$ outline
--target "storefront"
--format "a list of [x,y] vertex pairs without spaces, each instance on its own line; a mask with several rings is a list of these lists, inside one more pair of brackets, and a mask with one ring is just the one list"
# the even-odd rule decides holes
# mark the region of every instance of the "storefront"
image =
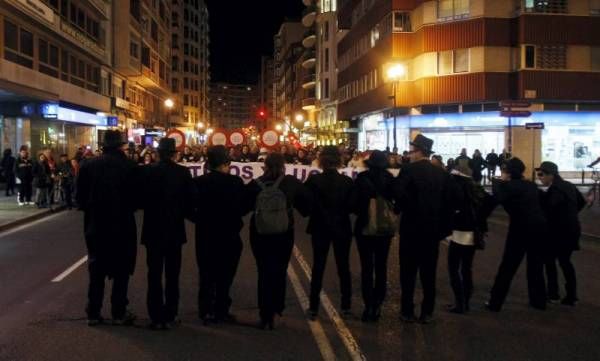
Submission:
[[[446,159],[456,157],[464,147],[470,155],[478,148],[484,156],[493,149],[499,154],[508,144],[508,119],[499,116],[499,112],[481,112],[479,113],[433,114],[397,117],[397,142],[399,151],[407,150],[409,146],[409,139],[417,133],[422,133],[435,141],[434,150]],[[541,152],[541,160],[549,160],[557,163],[562,171],[580,171],[588,164],[600,156],[600,112],[549,112],[536,112],[529,118],[517,118],[512,120],[512,126],[522,130],[527,122],[544,123],[545,128],[541,135],[541,142],[537,143],[533,137],[520,144],[513,142],[515,155],[519,152],[518,147],[536,147],[535,152]],[[384,119],[383,113],[363,117],[361,132],[359,136],[359,150],[384,149],[388,146],[393,148],[393,118]]]

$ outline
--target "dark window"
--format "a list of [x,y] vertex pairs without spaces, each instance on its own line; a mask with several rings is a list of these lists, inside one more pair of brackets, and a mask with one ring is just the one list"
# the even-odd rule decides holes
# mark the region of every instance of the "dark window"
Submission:
[[48,44],[45,40],[41,39],[39,39],[39,47],[38,45],[39,58],[40,62],[47,63],[48,63]]
[[158,41],[158,27],[157,23],[153,20],[152,19],[151,28],[151,37],[154,41]]
[[67,18],[68,18],[69,4],[69,0],[61,0],[61,7],[60,12],[62,17]]
[[81,9],[78,8],[77,11],[77,26],[83,30],[85,30],[86,18],[85,12]]
[[525,68],[534,68],[535,66],[535,46],[529,45],[525,47]]
[[18,51],[18,30],[17,26],[5,20],[4,23],[4,43],[5,47],[11,49],[15,51]]
[[148,47],[144,46],[142,46],[142,64],[148,67],[150,66],[150,50]]
[[33,57],[33,47],[34,49],[33,41],[33,37],[32,33],[29,32],[22,29],[21,28],[20,35],[20,52],[31,57]]

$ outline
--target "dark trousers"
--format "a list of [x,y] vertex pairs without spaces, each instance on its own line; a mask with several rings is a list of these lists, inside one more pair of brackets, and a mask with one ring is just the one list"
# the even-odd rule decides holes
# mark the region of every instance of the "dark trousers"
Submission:
[[558,281],[558,274],[556,264],[557,260],[565,277],[566,299],[571,300],[577,300],[577,294],[576,287],[577,289],[576,272],[571,260],[572,251],[558,251],[548,256],[545,263],[545,267],[548,285],[548,296],[552,299],[559,299],[560,297]]
[[529,244],[523,239],[508,239],[505,248],[503,256],[491,293],[490,306],[494,308],[501,309],[510,288],[511,283],[524,257],[527,256],[527,275],[529,300],[530,305],[539,308],[545,308],[546,304],[546,295],[545,282],[543,272],[543,255],[541,251],[541,246],[536,246]]
[[391,237],[372,237],[359,235],[356,239],[361,263],[361,284],[363,301],[366,309],[379,308],[383,303],[386,296],[387,288],[387,264],[391,242]]
[[72,192],[73,188],[71,184],[62,184],[62,186],[61,186],[65,203],[68,208],[72,208],[73,206],[73,196]]
[[[181,267],[182,249],[182,245],[147,245],[148,286],[147,299],[148,312],[151,320],[156,323],[171,322],[177,318],[180,294],[179,289],[179,279]],[[165,278],[165,287],[163,293],[163,270]]]
[[199,315],[203,318],[211,315],[217,318],[222,318],[228,315],[232,300],[230,296],[230,289],[234,279],[239,263],[242,250],[242,243],[239,235],[232,237],[219,237],[202,239],[196,242],[196,254],[199,270],[199,293],[198,297]]
[[403,315],[412,316],[414,313],[414,294],[416,283],[417,274],[419,275],[423,291],[423,298],[421,308],[421,315],[432,315],[434,310],[436,293],[436,276],[439,251],[439,243],[423,240],[401,241],[400,246],[400,278],[402,294],[401,299],[401,311]]
[[341,308],[344,310],[350,309],[351,305],[352,290],[349,258],[351,246],[351,238],[341,239],[334,239],[312,236],[313,257],[312,274],[310,298],[310,306],[311,310],[318,310],[324,274],[330,248],[332,244],[340,283],[341,299]]
[[258,287],[257,291],[260,316],[261,320],[266,321],[271,321],[276,313],[281,315],[285,308],[285,304],[287,280],[287,270],[291,256],[294,243],[293,237],[287,233],[283,235],[267,236],[251,236],[251,243],[252,251],[256,261],[258,273]]
[[[97,260],[90,256],[88,263],[89,278],[88,299],[88,304],[86,310],[88,318],[100,318],[102,306],[104,297],[105,279],[109,276],[103,268]],[[122,319],[125,315],[127,306],[129,302],[127,298],[129,274],[124,274],[112,277],[113,284],[112,286],[111,303],[112,309],[111,311],[113,319]]]
[[496,170],[497,166],[493,165],[495,166],[490,165],[489,167],[488,165],[487,171],[488,175],[488,179],[491,180],[494,176],[495,178]]
[[462,310],[469,308],[469,302],[473,292],[473,287],[472,266],[476,250],[475,246],[466,246],[454,242],[450,242],[448,253],[448,267],[450,282],[452,288],[455,296],[455,307],[456,307]]
[[19,202],[23,203],[26,202],[31,202],[32,200],[33,187],[32,186],[32,181],[26,181],[19,184],[18,189],[18,198]]
[[5,195],[8,196],[15,193],[14,189],[15,189],[16,182],[15,175],[12,173],[7,173],[5,174],[6,180],[6,186]]

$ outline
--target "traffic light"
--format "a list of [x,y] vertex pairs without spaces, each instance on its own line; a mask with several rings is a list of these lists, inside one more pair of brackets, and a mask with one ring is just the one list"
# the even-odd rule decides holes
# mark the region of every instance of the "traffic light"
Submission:
[[266,120],[267,118],[267,114],[266,110],[262,109],[261,108],[258,112],[258,118],[261,120]]

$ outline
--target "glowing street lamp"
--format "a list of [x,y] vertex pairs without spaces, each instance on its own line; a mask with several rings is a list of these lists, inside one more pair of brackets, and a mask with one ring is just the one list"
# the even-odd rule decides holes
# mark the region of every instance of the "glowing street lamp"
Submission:
[[209,135],[213,133],[215,131],[211,128],[208,128],[207,131],[208,136]]
[[297,115],[296,113],[295,120],[298,122],[303,122],[304,120],[304,115],[300,113],[298,113]]
[[283,130],[283,126],[281,124],[277,124],[275,127],[276,130],[280,132]]
[[203,122],[199,122],[198,124],[197,122],[197,128],[199,129],[203,129],[205,126]]
[[172,109],[174,106],[174,101],[171,99],[169,98],[164,101],[165,108],[166,106],[168,109]]
[[[388,65],[386,74],[389,81],[392,82],[393,88],[393,99],[394,103],[393,108],[394,113],[393,130],[393,135],[394,151],[397,151],[397,89],[398,83],[405,78],[407,72],[406,65],[399,63],[393,63]],[[389,141],[388,142],[389,147]]]

